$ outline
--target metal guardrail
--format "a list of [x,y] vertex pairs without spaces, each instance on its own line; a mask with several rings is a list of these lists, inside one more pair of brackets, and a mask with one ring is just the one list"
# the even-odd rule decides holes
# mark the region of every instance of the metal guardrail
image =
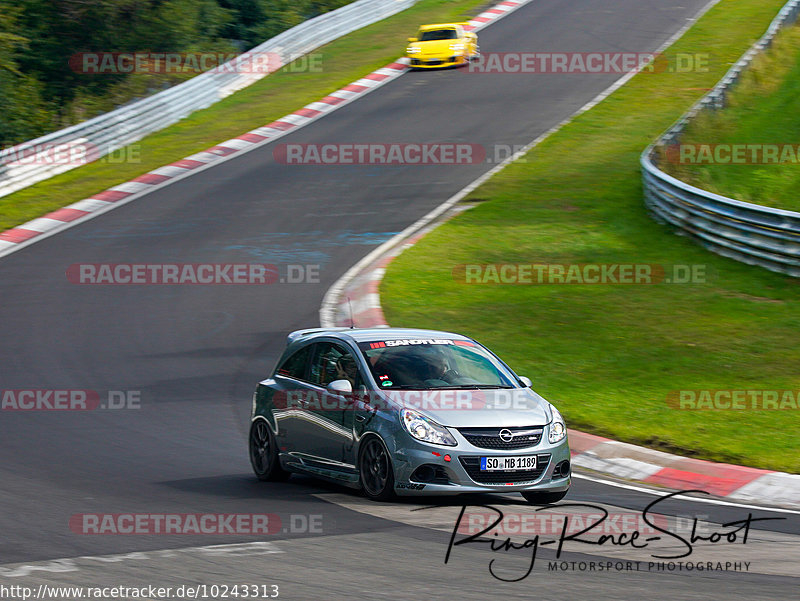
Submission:
[[780,29],[795,22],[800,14],[800,0],[789,0],[772,22],[764,36],[746,52],[711,91],[699,101],[650,147],[641,155],[645,204],[657,220],[671,225],[694,238],[711,251],[736,260],[800,278],[800,213],[739,201],[706,191],[681,181],[660,170],[657,166],[657,150],[677,143],[688,122],[703,110],[713,110],[725,107],[728,92],[756,56],[770,46]]
[[[268,71],[256,72],[246,65],[259,58],[268,58],[269,72],[342,36],[395,14],[415,4],[417,0],[359,0],[338,9],[309,20],[276,36],[223,65],[170,88],[81,123],[0,151],[0,197],[80,166],[82,161],[52,160],[52,149],[56,147],[63,149],[76,148],[96,159],[116,151],[176,122],[196,111],[207,107],[266,76]],[[24,160],[19,160],[27,151],[32,155]],[[51,149],[41,151],[37,159],[36,149]]]

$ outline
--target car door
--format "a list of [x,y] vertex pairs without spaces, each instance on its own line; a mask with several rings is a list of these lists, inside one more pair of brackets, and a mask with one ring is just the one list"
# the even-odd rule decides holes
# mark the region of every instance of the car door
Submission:
[[302,437],[303,422],[300,418],[304,410],[308,393],[311,388],[308,381],[310,362],[313,352],[314,344],[308,344],[293,353],[279,365],[273,377],[275,384],[275,389],[272,396],[272,410],[277,426],[276,438],[279,449],[292,455],[298,452],[302,452]]
[[309,395],[308,402],[304,409],[302,446],[310,459],[330,469],[351,471],[355,467],[344,460],[347,450],[353,446],[353,395],[332,394],[327,391],[327,385],[336,380],[348,379],[355,390],[363,388],[364,379],[352,352],[343,344],[331,341],[324,341],[316,344],[311,359],[311,365],[308,379],[312,389]]

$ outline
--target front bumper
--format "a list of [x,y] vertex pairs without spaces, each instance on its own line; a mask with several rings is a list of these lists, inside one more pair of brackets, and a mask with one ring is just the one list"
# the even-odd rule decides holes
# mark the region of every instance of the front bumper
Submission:
[[467,57],[464,55],[437,56],[439,57],[429,56],[422,57],[415,54],[406,56],[409,58],[409,67],[416,69],[431,69],[456,66],[467,63]]
[[[449,494],[535,491],[542,492],[562,492],[569,489],[571,482],[571,470],[569,466],[570,454],[567,437],[552,446],[544,439],[534,446],[515,450],[493,450],[474,446],[451,428],[458,442],[458,446],[448,447],[424,443],[405,435],[393,455],[396,494],[401,495],[444,495]],[[500,472],[480,472],[480,457],[506,456],[537,455],[537,468],[533,470]],[[566,473],[556,472],[556,466],[566,469]],[[434,478],[419,477],[434,474]],[[450,461],[444,459],[449,455]]]

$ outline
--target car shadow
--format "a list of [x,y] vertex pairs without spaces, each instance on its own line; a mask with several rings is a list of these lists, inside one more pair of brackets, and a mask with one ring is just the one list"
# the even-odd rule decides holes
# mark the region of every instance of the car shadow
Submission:
[[[196,496],[201,495],[238,499],[263,500],[267,498],[296,501],[301,501],[307,497],[309,501],[313,501],[313,495],[338,494],[351,496],[354,502],[368,500],[361,491],[349,487],[308,476],[295,474],[286,482],[263,482],[249,474],[230,474],[209,477],[164,481],[158,484]],[[517,493],[467,493],[456,495],[416,496],[403,496],[384,502],[375,501],[376,504],[393,504],[405,506],[422,506],[441,507],[471,505],[511,505],[528,503]]]

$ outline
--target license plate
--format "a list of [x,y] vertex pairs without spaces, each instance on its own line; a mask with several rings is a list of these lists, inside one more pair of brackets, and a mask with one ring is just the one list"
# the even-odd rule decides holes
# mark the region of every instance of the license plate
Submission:
[[534,455],[526,455],[524,456],[511,456],[489,457],[482,457],[480,467],[481,471],[509,471],[528,470],[535,469],[537,457]]

